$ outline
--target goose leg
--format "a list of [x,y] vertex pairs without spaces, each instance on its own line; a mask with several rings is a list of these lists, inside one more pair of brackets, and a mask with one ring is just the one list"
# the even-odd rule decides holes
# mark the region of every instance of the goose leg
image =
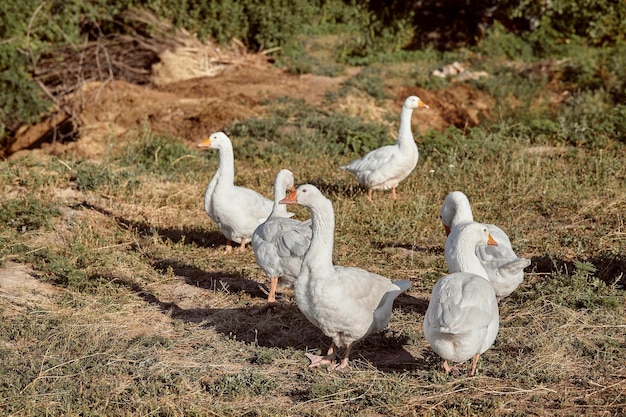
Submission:
[[333,365],[337,356],[335,352],[336,346],[333,341],[329,349],[326,356],[312,355],[314,354],[306,353],[305,355],[311,362],[308,368],[318,367],[322,365]]
[[345,352],[343,357],[340,363],[333,366],[331,370],[343,370],[349,367],[349,357],[352,345],[352,342],[350,342],[346,344]]
[[229,253],[232,252],[232,241],[228,239],[227,240],[225,249],[225,253]]
[[370,189],[368,189],[368,192],[367,197],[370,202],[373,202],[372,193],[373,195],[373,191],[370,187]]
[[245,246],[246,242],[245,238],[242,238],[241,241],[239,248],[239,252],[243,252],[245,250]]
[[276,298],[275,296],[278,282],[279,278],[277,276],[273,276],[270,280],[270,287],[268,296],[267,301],[270,305],[275,303],[276,302]]
[[477,365],[480,355],[479,352],[472,357],[472,363],[471,370],[469,376],[475,376],[476,369]]
[[450,366],[447,362],[447,360],[444,360],[442,366],[447,375],[451,373],[452,369]]
[[395,200],[397,199],[396,188],[395,186],[392,186],[392,199]]

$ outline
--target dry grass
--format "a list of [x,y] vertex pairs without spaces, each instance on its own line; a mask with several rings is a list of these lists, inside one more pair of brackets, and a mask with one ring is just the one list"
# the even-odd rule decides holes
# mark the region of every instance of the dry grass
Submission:
[[[194,155],[165,167],[139,168],[109,154],[97,172],[110,175],[100,186],[82,191],[76,184],[77,161],[56,159],[4,161],[1,168],[2,194],[16,200],[30,196],[61,208],[60,216],[47,216],[51,226],[22,231],[7,226],[0,229],[5,267],[11,272],[11,260],[32,265],[36,285],[10,290],[0,281],[2,323],[0,327],[0,407],[7,415],[24,416],[47,415],[280,416],[362,416],[622,415],[626,409],[626,324],[624,282],[626,193],[622,145],[603,150],[565,148],[556,152],[527,152],[529,144],[501,136],[484,138],[482,142],[423,155],[414,173],[400,187],[397,202],[378,192],[372,205],[350,175],[336,168],[354,155],[292,154],[278,166],[272,158],[236,159],[236,181],[270,196],[274,173],[284,166],[294,171],[297,183],[315,182],[333,202],[336,213],[335,263],[362,267],[394,279],[412,279],[413,287],[398,299],[389,328],[357,344],[350,371],[341,374],[308,369],[303,352],[326,350],[330,341],[301,316],[291,290],[281,290],[277,310],[261,313],[256,310],[265,303],[267,283],[251,252],[223,255],[223,237],[202,210],[202,195],[216,165],[217,154]],[[495,345],[482,357],[477,378],[447,377],[422,335],[422,320],[433,283],[445,272],[443,231],[437,216],[444,195],[455,188],[466,192],[474,204],[475,219],[498,224],[510,233],[517,253],[533,258],[523,286],[501,303],[501,329]],[[256,143],[234,137],[236,151]],[[133,181],[113,181],[126,170]],[[308,212],[297,208],[298,218],[306,218]]]

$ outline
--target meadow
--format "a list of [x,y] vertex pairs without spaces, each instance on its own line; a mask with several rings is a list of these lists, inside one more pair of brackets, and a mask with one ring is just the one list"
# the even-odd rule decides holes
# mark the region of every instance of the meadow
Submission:
[[[277,308],[263,312],[269,282],[255,263],[252,250],[224,254],[224,239],[202,208],[203,193],[217,166],[217,152],[199,150],[174,134],[153,133],[148,123],[121,136],[102,137],[107,152],[99,158],[64,155],[24,154],[0,162],[0,261],[10,275],[25,267],[24,281],[35,281],[22,295],[0,292],[0,410],[8,416],[352,416],[617,416],[626,414],[626,225],[626,113],[619,87],[621,55],[576,48],[566,60],[510,61],[493,51],[495,41],[479,51],[462,50],[447,54],[423,51],[392,63],[371,64],[346,80],[339,92],[328,93],[320,106],[285,98],[267,100],[265,114],[241,119],[223,127],[234,143],[236,182],[271,197],[274,175],[283,167],[293,171],[297,184],[314,183],[333,203],[336,219],[334,263],[360,267],[390,278],[412,280],[412,287],[397,299],[389,328],[356,344],[347,373],[307,368],[306,351],[320,353],[331,341],[300,314],[291,289],[279,289]],[[510,235],[516,254],[533,259],[522,285],[500,304],[500,331],[494,346],[481,357],[476,377],[447,376],[423,337],[422,322],[433,283],[447,272],[443,255],[445,236],[438,211],[448,191],[465,191],[473,205],[475,220],[499,225]],[[400,93],[407,85],[441,98],[455,83],[430,77],[431,70],[458,58],[490,73],[490,77],[466,83],[493,98],[493,108],[476,123],[422,131],[413,129],[421,156],[415,171],[398,187],[398,201],[390,200],[388,192],[375,192],[371,203],[351,175],[337,168],[376,146],[393,142],[398,125]],[[346,105],[349,98],[366,103],[374,117],[357,116]],[[320,62],[314,41],[306,60],[312,71]],[[298,219],[309,218],[306,209],[293,207]]]

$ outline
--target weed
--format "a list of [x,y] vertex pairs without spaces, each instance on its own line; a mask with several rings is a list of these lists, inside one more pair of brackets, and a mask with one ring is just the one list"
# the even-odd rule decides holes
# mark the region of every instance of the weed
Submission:
[[229,397],[244,396],[262,396],[272,391],[275,386],[275,382],[259,373],[251,370],[235,374],[225,375],[213,383],[203,386],[209,394]]
[[183,175],[197,168],[201,163],[197,152],[187,148],[181,140],[167,135],[156,135],[150,131],[146,124],[138,131],[132,132],[129,134],[137,136],[130,140],[131,145],[124,148],[122,153],[118,156],[113,156],[113,160],[124,166],[131,166],[135,165],[143,171],[147,173],[162,175]]
[[33,231],[42,228],[50,228],[52,225],[52,219],[61,215],[61,213],[57,207],[51,203],[47,202],[35,197],[24,197],[26,198],[13,199],[3,203],[0,206],[0,222],[19,232]]

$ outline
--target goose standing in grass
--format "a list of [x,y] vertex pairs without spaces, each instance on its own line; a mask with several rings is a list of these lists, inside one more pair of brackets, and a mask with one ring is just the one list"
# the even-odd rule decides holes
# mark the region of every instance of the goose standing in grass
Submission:
[[396,144],[384,146],[376,149],[362,157],[340,168],[348,171],[356,176],[359,184],[368,189],[368,199],[372,202],[372,190],[384,190],[391,189],[393,199],[397,199],[396,186],[412,172],[418,161],[419,153],[411,129],[411,117],[414,109],[420,107],[429,108],[416,96],[409,96],[405,101],[401,112],[399,129]]
[[[331,201],[324,197],[317,187],[305,183],[280,202],[286,204],[299,204],[311,209],[312,227],[312,237],[310,246],[304,258],[300,272],[294,286],[296,301],[299,308],[309,321],[322,330],[324,334],[332,339],[332,343],[325,356],[305,354],[311,360],[310,368],[326,364],[332,369],[342,369],[348,367],[349,355],[354,343],[370,334],[384,329],[390,320],[394,299],[410,287],[411,281],[392,281],[384,277],[359,268],[336,266],[332,260],[334,237],[334,211]],[[345,346],[345,352],[341,361],[337,363],[337,349]]]
[[[488,246],[476,246],[476,254],[487,274],[489,280],[494,287],[498,300],[508,296],[523,282],[524,270],[532,262],[526,258],[519,258],[514,252],[509,238],[505,232],[494,224],[487,224],[490,234],[498,243],[498,247]],[[459,191],[455,191],[447,194],[440,211],[440,217],[447,234],[458,225],[473,222],[473,216],[469,200],[465,194]],[[449,272],[461,272],[449,265]]]
[[256,262],[270,279],[270,288],[267,302],[269,307],[274,306],[276,301],[275,294],[278,283],[292,286],[299,273],[303,258],[310,245],[312,232],[309,221],[305,222],[294,219],[288,218],[288,213],[285,205],[279,203],[286,195],[287,189],[294,190],[294,178],[292,172],[286,169],[281,169],[276,176],[274,186],[274,203],[272,211],[266,221],[257,227],[252,236],[252,241]]
[[[273,202],[251,189],[234,185],[234,155],[231,140],[222,132],[217,132],[196,146],[201,148],[208,147],[219,151],[219,166],[214,176],[206,189],[204,201],[204,207],[209,217],[217,223],[220,231],[227,239],[226,249],[227,253],[232,251],[232,241],[240,244],[239,250],[243,252],[246,243],[250,241],[253,233],[257,226],[266,220],[272,210]],[[285,211],[286,216],[294,215]]]
[[444,360],[443,367],[446,373],[450,373],[453,368],[449,366],[448,361],[459,363],[472,359],[470,376],[474,376],[480,355],[490,348],[496,339],[499,327],[499,313],[495,290],[488,280],[486,272],[475,253],[475,246],[497,245],[489,233],[487,226],[479,223],[469,223],[455,227],[447,239],[445,249],[446,262],[456,264],[461,272],[450,273],[439,279],[433,288],[430,300],[423,322],[424,334],[432,349]]

